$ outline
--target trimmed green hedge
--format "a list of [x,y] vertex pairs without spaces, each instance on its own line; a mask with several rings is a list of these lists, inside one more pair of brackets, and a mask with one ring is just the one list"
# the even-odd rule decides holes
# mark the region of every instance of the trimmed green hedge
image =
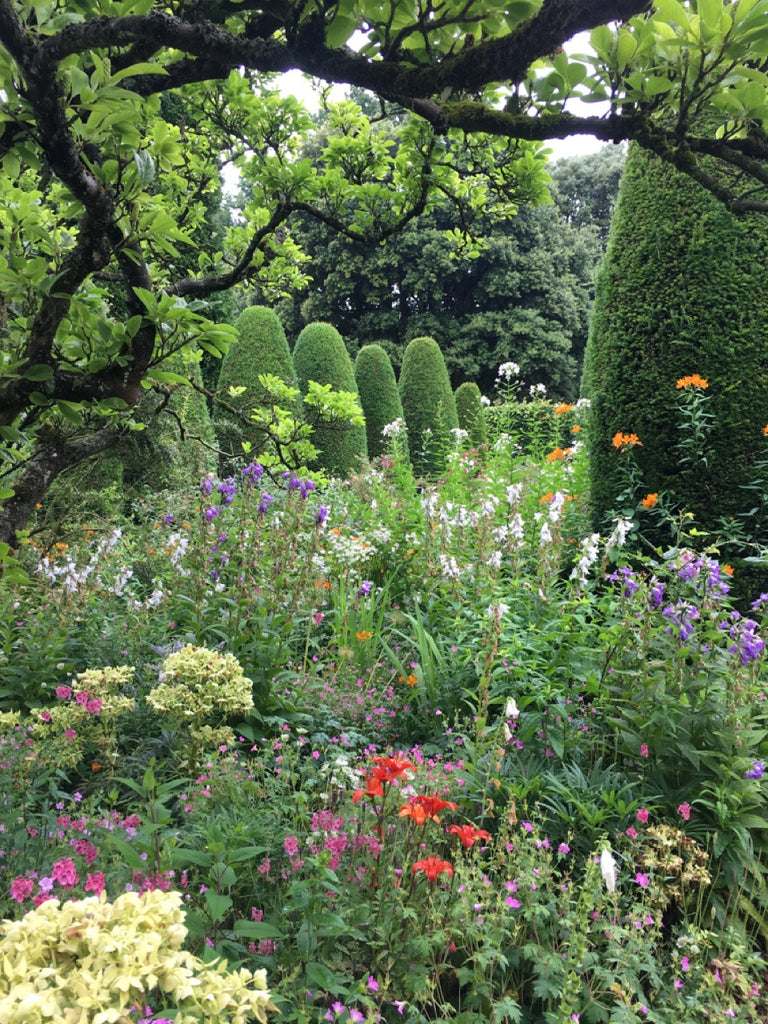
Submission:
[[355,360],[354,371],[361,407],[365,416],[368,452],[370,459],[379,456],[386,450],[386,442],[382,434],[383,428],[397,419],[403,419],[403,408],[393,368],[387,352],[379,344],[369,344],[360,349]]
[[420,473],[440,473],[445,464],[445,458],[450,442],[450,431],[458,427],[456,404],[443,354],[437,342],[428,336],[412,339],[406,348],[400,372],[399,388],[407,430],[409,448],[414,469]]
[[[627,159],[606,257],[598,277],[594,314],[585,363],[583,391],[592,401],[589,433],[592,500],[595,526],[603,526],[625,483],[619,454],[611,442],[616,433],[636,434],[643,445],[633,448],[642,492],[667,493],[671,505],[694,512],[700,529],[716,530],[719,518],[732,516],[745,506],[744,485],[750,483],[756,462],[766,450],[761,430],[768,421],[768,217],[754,214],[738,219],[702,188],[655,157],[633,146]],[[687,465],[681,459],[678,379],[698,373],[709,383],[707,409],[714,414],[714,428],[708,437],[707,462]],[[657,543],[670,542],[668,534],[654,538]]]
[[[222,399],[240,411],[247,418],[250,409],[264,402],[264,391],[258,381],[259,374],[270,374],[295,387],[297,378],[289,346],[281,323],[274,311],[265,306],[253,306],[244,310],[234,323],[239,335],[239,341],[231,347],[223,358],[217,387]],[[220,447],[225,453],[222,469],[227,470],[233,461],[242,460],[242,441],[248,441],[252,446],[250,456],[256,456],[261,449],[262,437],[257,428],[217,407],[215,415],[216,432]],[[229,387],[242,387],[246,389],[240,396],[232,397],[228,394]]]
[[[306,326],[298,336],[294,349],[293,355],[299,386],[303,394],[307,393],[309,381],[331,386],[334,390],[351,392],[357,394],[353,365],[340,334],[332,325],[325,323],[313,323]],[[344,477],[360,468],[361,463],[367,458],[366,430],[364,426],[354,427],[320,422],[315,425],[312,441],[320,451],[317,466],[333,476]]]
[[458,387],[455,393],[455,398],[459,427],[468,432],[470,443],[476,448],[487,444],[488,436],[484,407],[481,400],[482,396],[478,385],[473,382],[465,382]]

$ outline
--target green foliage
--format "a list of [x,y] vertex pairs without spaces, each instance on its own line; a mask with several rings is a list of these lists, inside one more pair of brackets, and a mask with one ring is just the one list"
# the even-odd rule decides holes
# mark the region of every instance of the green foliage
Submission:
[[[768,219],[758,213],[738,220],[713,199],[657,159],[635,148],[629,153],[607,255],[599,279],[583,387],[592,402],[590,432],[592,488],[595,522],[602,523],[610,510],[633,511],[646,492],[666,495],[668,508],[692,513],[699,527],[717,536],[723,519],[735,516],[744,505],[744,492],[762,455],[762,435],[768,404],[768,376],[765,365],[765,339],[768,328]],[[696,373],[708,382],[709,413],[718,423],[693,461],[685,456],[685,415],[676,381]],[[632,494],[626,492],[623,465],[631,459],[636,467],[638,485]],[[611,443],[617,433],[638,435],[640,444],[625,452]],[[650,531],[657,544],[664,535]]]
[[399,388],[408,435],[408,443],[412,461],[417,473],[439,473],[443,467],[450,442],[450,431],[458,427],[456,404],[442,352],[437,342],[428,336],[411,340],[406,348],[400,373]]
[[387,445],[382,433],[384,427],[403,417],[403,410],[400,395],[391,362],[385,350],[378,344],[368,344],[359,350],[354,365],[354,373],[361,407],[365,416],[368,454],[371,459],[385,453]]
[[[219,405],[215,412],[217,438],[229,462],[243,458],[242,441],[247,442],[249,455],[258,457],[264,446],[264,435],[249,417],[252,409],[267,402],[269,396],[259,381],[260,374],[270,374],[289,386],[296,384],[296,371],[283,327],[274,311],[264,306],[250,306],[241,313],[235,323],[239,341],[230,348],[222,360],[218,383],[219,395],[239,416]],[[300,407],[299,399],[293,411],[298,414]]]
[[458,387],[455,393],[455,397],[458,420],[460,429],[467,431],[471,445],[477,447],[484,445],[488,442],[488,435],[484,407],[482,403],[480,389],[474,382],[465,382]]
[[[297,377],[302,392],[308,392],[310,381],[340,391],[357,394],[353,365],[340,334],[331,324],[313,323],[304,328],[295,342],[293,354]],[[345,476],[358,469],[367,456],[366,433],[364,426],[335,421],[320,413],[316,418],[310,417],[314,430],[313,442],[319,450],[316,466],[335,476]]]

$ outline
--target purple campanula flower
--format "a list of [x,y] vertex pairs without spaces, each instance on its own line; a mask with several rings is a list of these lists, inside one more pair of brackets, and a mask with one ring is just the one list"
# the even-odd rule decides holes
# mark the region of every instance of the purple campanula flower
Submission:
[[260,515],[265,515],[269,506],[274,500],[269,494],[263,493],[261,499],[260,503],[257,510]]
[[765,769],[764,763],[758,760],[753,762],[752,767],[744,773],[743,778],[748,779],[762,779]]
[[248,481],[251,486],[261,479],[264,471],[262,466],[258,462],[252,461],[242,471],[243,475]]
[[209,506],[205,512],[205,517],[209,522],[219,515],[219,509],[214,506]]
[[360,587],[359,592],[359,596],[369,596],[371,592],[373,584],[372,581],[367,580],[363,580]]
[[327,517],[329,512],[328,508],[324,506],[320,506],[318,510],[315,515],[315,522],[318,526],[323,524]]

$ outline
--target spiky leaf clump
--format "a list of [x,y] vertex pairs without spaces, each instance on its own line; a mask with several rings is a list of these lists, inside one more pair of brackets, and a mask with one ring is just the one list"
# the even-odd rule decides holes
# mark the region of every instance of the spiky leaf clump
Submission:
[[[243,440],[251,445],[249,457],[257,456],[263,443],[263,436],[257,427],[249,424],[247,419],[249,411],[265,401],[265,393],[258,380],[259,374],[272,374],[291,386],[296,385],[296,373],[290,350],[282,324],[273,310],[263,306],[251,306],[244,310],[234,323],[240,340],[230,347],[222,361],[218,384],[218,389],[222,399],[239,411],[242,417],[235,417],[219,407],[215,417],[217,435],[221,449],[234,461],[241,457]],[[228,392],[231,387],[246,389],[240,394],[234,397]]]
[[[335,390],[357,394],[353,365],[340,334],[332,325],[325,323],[311,323],[303,329],[296,340],[293,355],[299,387],[303,395],[307,393],[309,381],[331,386]],[[366,428],[320,419],[314,423],[313,442],[320,451],[316,465],[332,476],[344,477],[358,469],[367,456]]]
[[406,348],[402,363],[399,386],[412,462],[416,471],[422,473],[438,473],[445,465],[445,455],[450,443],[450,431],[459,426],[455,400],[443,354],[437,342],[432,337],[420,337],[412,340]]
[[[745,505],[745,491],[766,443],[761,435],[768,413],[768,217],[754,214],[739,220],[696,184],[655,157],[632,146],[626,164],[607,253],[598,279],[594,315],[586,359],[583,389],[592,402],[589,436],[592,498],[596,523],[601,526],[625,484],[619,461],[630,453],[636,460],[643,491],[666,494],[670,504],[695,513],[697,526],[718,533],[720,521],[736,514]],[[686,463],[682,457],[679,379],[696,373],[708,381],[707,395],[714,426],[706,440],[707,462]],[[621,455],[611,442],[617,433],[636,434],[642,444]]]
[[459,427],[468,432],[471,445],[477,447],[487,444],[488,436],[487,427],[481,392],[477,384],[473,382],[465,382],[456,389],[455,396]]
[[366,421],[366,431],[369,457],[373,458],[382,455],[386,449],[386,442],[382,432],[385,426],[403,417],[403,409],[394,371],[389,356],[382,346],[375,344],[369,344],[360,349],[355,360],[354,371],[360,402]]

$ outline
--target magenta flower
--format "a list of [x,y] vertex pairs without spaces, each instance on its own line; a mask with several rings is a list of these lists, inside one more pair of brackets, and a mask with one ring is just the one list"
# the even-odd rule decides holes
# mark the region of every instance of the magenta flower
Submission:
[[17,902],[21,903],[31,895],[34,888],[34,882],[30,879],[19,876],[11,883],[10,892],[11,897]]
[[639,822],[643,824],[647,823],[649,819],[649,811],[645,808],[640,808],[637,812],[636,817]]
[[55,692],[56,698],[64,700],[72,698],[72,691],[71,687],[65,685],[61,685],[56,688]]
[[685,802],[678,806],[678,812],[685,821],[689,821],[691,814],[691,804]]
[[647,887],[649,883],[649,879],[648,875],[640,872],[636,874],[636,883],[642,887]]
[[64,858],[54,863],[50,876],[64,888],[71,888],[78,883],[79,877],[72,858]]
[[97,896],[101,895],[105,887],[105,875],[101,872],[95,872],[87,876],[86,882],[84,888],[84,892],[92,892]]

